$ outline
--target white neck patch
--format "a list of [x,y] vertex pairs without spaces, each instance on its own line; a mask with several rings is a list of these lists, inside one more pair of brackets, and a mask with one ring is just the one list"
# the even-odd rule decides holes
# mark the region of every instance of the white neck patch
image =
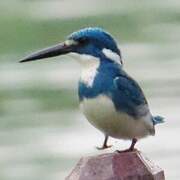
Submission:
[[81,64],[82,68],[80,79],[81,82],[85,83],[88,87],[92,87],[94,80],[98,72],[97,71],[98,68],[100,64],[100,59],[96,57],[89,55],[84,55],[86,54],[80,55],[75,53],[71,53],[77,60],[80,64]]
[[105,56],[111,60],[119,64],[121,64],[121,60],[120,56],[116,53],[109,49],[104,48],[102,51]]

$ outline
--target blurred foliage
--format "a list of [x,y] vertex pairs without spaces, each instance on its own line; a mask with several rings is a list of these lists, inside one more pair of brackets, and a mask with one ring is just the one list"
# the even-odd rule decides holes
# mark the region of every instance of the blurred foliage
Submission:
[[118,39],[122,42],[143,42],[147,41],[149,42],[154,41],[159,42],[164,40],[161,36],[154,34],[147,34],[144,30],[147,26],[152,24],[167,23],[174,23],[179,22],[180,18],[180,14],[175,12],[170,12],[167,14],[165,10],[161,10],[151,9],[147,9],[141,9],[141,11],[134,11],[128,14],[108,13],[101,15],[93,15],[86,17],[77,18],[61,19],[52,19],[48,20],[44,19],[34,19],[29,17],[28,14],[12,14],[12,12],[8,15],[2,12],[0,14],[0,28],[1,26],[0,35],[0,54],[9,53],[21,53],[25,51],[42,47],[64,40],[66,36],[70,33],[83,27],[94,26],[98,26],[102,27],[106,29],[110,32]]

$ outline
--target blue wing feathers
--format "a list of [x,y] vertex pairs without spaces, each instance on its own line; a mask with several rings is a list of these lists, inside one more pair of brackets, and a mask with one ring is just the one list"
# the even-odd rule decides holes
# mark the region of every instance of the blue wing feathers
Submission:
[[137,82],[136,82],[131,78],[127,76],[120,76],[114,79],[115,83],[115,84],[122,95],[126,96],[128,98],[126,99],[130,101],[134,104],[138,105],[147,104],[147,102],[143,92]]
[[[132,79],[132,78],[125,74],[121,74],[121,76],[116,77],[114,80],[115,93],[114,94],[113,100],[116,106],[116,108],[120,110],[120,111],[124,111],[130,115],[131,115],[136,118],[138,118],[150,111],[145,108],[143,110],[143,105],[146,105],[147,107],[147,101],[145,97],[143,92],[137,82]],[[142,109],[142,110],[138,111],[140,110],[138,109],[141,105]]]
[[[79,81],[79,98],[81,102],[84,98],[94,98],[100,95],[105,95],[109,97],[113,102],[117,111],[125,112],[126,113],[136,119],[138,119],[150,112],[149,110],[147,101],[144,94],[142,90],[138,84],[134,79],[127,75],[128,74],[116,65],[112,63],[105,63],[99,67],[98,72],[94,80],[93,85],[92,87],[87,86],[84,82]],[[163,118],[159,116],[154,116],[156,117],[152,117],[153,125],[163,122]]]

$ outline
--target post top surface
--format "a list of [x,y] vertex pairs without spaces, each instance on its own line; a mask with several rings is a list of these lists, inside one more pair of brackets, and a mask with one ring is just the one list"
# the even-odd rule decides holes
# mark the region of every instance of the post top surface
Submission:
[[[82,157],[72,172],[66,179],[67,180],[108,180],[117,180],[115,179],[124,180],[134,180],[132,179],[139,180],[164,180],[164,173],[162,169],[153,163],[145,156],[139,151],[135,151],[131,152],[120,153],[116,152],[110,153],[94,156]],[[131,178],[134,177],[133,179]]]

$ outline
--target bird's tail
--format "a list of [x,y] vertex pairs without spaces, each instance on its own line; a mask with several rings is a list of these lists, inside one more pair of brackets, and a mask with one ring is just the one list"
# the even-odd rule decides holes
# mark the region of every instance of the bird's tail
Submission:
[[165,122],[163,117],[159,116],[153,116],[153,123],[154,125],[158,124],[163,123]]

